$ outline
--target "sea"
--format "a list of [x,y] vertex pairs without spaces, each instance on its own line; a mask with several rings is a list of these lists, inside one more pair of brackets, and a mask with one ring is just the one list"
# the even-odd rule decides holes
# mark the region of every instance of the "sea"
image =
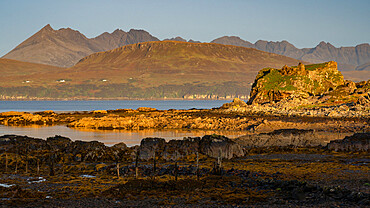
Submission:
[[127,109],[136,109],[140,107],[150,107],[155,108],[159,110],[178,109],[209,109],[222,106],[224,103],[231,102],[230,100],[73,100],[69,101],[0,101],[0,112],[14,111],[31,112],[50,110],[61,112],[72,111],[81,111],[104,110]]
[[[219,131],[197,130],[110,130],[98,130],[70,128],[62,125],[51,126],[43,125],[21,126],[10,126],[0,125],[0,136],[12,134],[45,139],[57,135],[65,136],[73,140],[92,141],[99,141],[109,146],[122,142],[129,146],[138,145],[143,138],[150,137],[159,137],[167,140],[176,139],[181,139],[185,137],[201,137],[208,134],[219,134],[233,138],[246,134],[242,131]],[[229,100],[74,100],[70,101],[0,101],[0,112],[14,111],[29,112],[36,112],[48,110],[52,110],[56,112],[90,111],[95,110],[133,109],[141,107],[148,107],[155,108],[159,110],[178,109],[209,109],[219,107],[225,103],[232,102]]]

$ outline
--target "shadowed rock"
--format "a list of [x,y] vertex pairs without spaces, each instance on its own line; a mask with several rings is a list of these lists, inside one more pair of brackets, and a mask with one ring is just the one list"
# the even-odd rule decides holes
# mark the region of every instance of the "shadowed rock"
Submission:
[[240,145],[236,143],[228,138],[224,136],[216,135],[207,135],[201,138],[198,137],[194,138],[185,138],[182,140],[171,140],[168,142],[161,138],[146,138],[142,140],[139,148],[140,152],[140,159],[147,160],[152,158],[155,150],[156,156],[166,160],[174,160],[178,158],[193,154],[199,153],[215,158],[220,157],[228,159],[244,156],[244,152]]
[[370,137],[370,133],[356,133],[351,136],[346,137],[342,140],[335,140],[330,142],[327,146],[328,149],[336,151],[369,151]]
[[205,135],[200,141],[199,148],[201,153],[215,158],[220,157],[228,159],[232,159],[231,158],[244,156],[244,153],[241,146],[228,138],[224,136],[216,135]]

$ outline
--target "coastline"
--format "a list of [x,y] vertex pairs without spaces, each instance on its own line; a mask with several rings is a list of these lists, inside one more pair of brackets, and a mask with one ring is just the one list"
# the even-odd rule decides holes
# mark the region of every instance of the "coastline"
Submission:
[[225,101],[233,100],[233,98],[220,98],[216,99],[200,98],[188,99],[190,98],[94,98],[88,97],[90,98],[59,98],[61,99],[55,98],[24,98],[4,99],[0,99],[0,101],[81,101],[100,100],[144,100],[142,101],[148,100],[169,101],[173,100],[176,101],[184,100],[188,101],[195,100],[227,100]]

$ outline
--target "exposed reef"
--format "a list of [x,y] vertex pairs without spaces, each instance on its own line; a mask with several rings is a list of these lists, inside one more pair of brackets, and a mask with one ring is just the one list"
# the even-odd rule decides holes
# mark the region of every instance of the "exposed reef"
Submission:
[[[14,135],[0,136],[0,191],[1,205],[7,207],[75,207],[86,206],[109,207],[146,206],[159,207],[167,206],[188,207],[211,206],[241,207],[258,206],[281,207],[281,205],[293,207],[306,206],[310,207],[347,206],[366,207],[370,205],[369,198],[370,194],[368,172],[369,150],[350,149],[357,152],[346,152],[338,153],[332,150],[330,146],[317,146],[306,143],[285,146],[251,147],[243,146],[239,140],[231,140],[222,136],[210,135],[199,138],[186,138],[182,140],[172,140],[167,142],[160,138],[145,138],[139,146],[129,147],[122,143],[109,147],[97,141],[90,142],[72,141],[68,138],[59,136],[51,137],[46,140]],[[289,130],[284,133],[274,132],[269,134],[287,138],[301,135],[309,135],[312,131]],[[354,137],[365,139],[369,143],[368,134],[355,134]]]

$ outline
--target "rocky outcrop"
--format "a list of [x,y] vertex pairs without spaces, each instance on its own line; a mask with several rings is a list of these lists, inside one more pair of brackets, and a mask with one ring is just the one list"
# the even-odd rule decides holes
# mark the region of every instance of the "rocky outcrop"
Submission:
[[148,160],[154,157],[155,155],[157,158],[158,154],[158,153],[163,152],[163,151],[165,147],[166,143],[165,139],[161,138],[145,138],[141,140],[141,141],[139,149],[140,159],[147,160]]
[[155,111],[151,109],[146,109],[140,113],[130,114],[123,116],[118,116],[114,114],[110,114],[102,117],[86,117],[74,122],[68,124],[69,127],[99,129],[125,129],[129,130],[150,129],[198,129],[213,130],[217,129],[222,130],[246,130],[250,128],[250,126],[255,124],[259,119],[253,120],[243,117],[220,117],[212,115],[206,116],[201,115],[202,111],[198,110],[178,111]]
[[241,146],[228,138],[224,136],[214,135],[207,135],[201,138],[197,137],[193,138],[185,138],[182,140],[171,140],[167,142],[162,138],[146,138],[141,141],[140,146],[138,150],[139,151],[140,159],[147,160],[151,159],[155,156],[162,159],[167,160],[173,160],[198,153],[211,157],[216,158],[220,157],[222,158],[231,159],[235,157],[240,157],[245,155]]
[[105,146],[103,143],[96,141],[87,142],[83,141],[73,141],[68,138],[56,135],[55,137],[50,137],[45,140],[25,136],[9,135],[0,136],[0,152],[14,153],[26,155],[33,151],[38,153],[40,158],[46,160],[52,155],[55,158],[66,160],[79,161],[89,161],[93,162],[106,161],[114,161],[121,160],[124,158],[130,157],[130,151],[125,144],[118,143],[112,147]]
[[228,138],[224,136],[216,135],[205,135],[200,141],[199,146],[200,152],[211,157],[217,158],[218,157],[229,159],[236,157],[240,157],[244,155],[244,153],[240,145],[236,143]]
[[356,133],[351,136],[348,136],[341,140],[339,140],[331,141],[327,146],[328,150],[341,151],[369,151],[370,143],[370,133]]
[[259,104],[271,102],[278,102],[289,97],[296,97],[307,98],[313,95],[321,95],[331,90],[335,89],[339,86],[344,84],[343,76],[337,69],[337,63],[332,61],[326,63],[309,65],[305,66],[301,63],[298,66],[292,67],[285,66],[281,69],[266,68],[260,71],[257,76],[252,88],[248,104],[254,104],[259,103]]
[[0,124],[7,125],[22,125],[37,124],[42,125],[47,124],[49,125],[54,123],[58,121],[59,120],[57,114],[56,114],[52,111],[47,111],[36,113],[21,112],[9,111],[11,112],[6,112],[0,113]]
[[305,147],[310,147],[322,145],[326,145],[326,141],[333,139],[335,134],[333,133],[317,132],[313,130],[299,129],[279,129],[268,133],[264,133],[249,135],[241,136],[234,141],[246,148],[261,147],[269,147],[273,146],[280,147],[286,146]]
[[231,103],[227,103],[223,104],[221,108],[227,109],[232,108],[246,107],[248,105],[245,102],[238,98],[234,98],[232,102]]

